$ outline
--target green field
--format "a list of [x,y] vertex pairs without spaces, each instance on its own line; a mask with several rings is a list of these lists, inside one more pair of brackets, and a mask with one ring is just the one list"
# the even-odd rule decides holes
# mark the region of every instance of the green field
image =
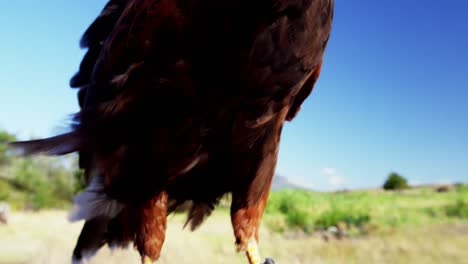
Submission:
[[272,230],[283,231],[293,228],[309,233],[333,226],[343,227],[351,235],[380,234],[387,231],[391,231],[395,228],[437,224],[464,223],[468,221],[468,185],[460,184],[456,186],[451,186],[449,192],[437,192],[435,187],[422,187],[399,191],[392,191],[374,190],[330,193],[323,193],[295,190],[286,190],[272,193],[267,206],[266,222]]
[[[468,263],[468,186],[460,185],[447,192],[439,193],[430,187],[413,189],[400,192],[385,192],[377,190],[336,193],[321,193],[293,190],[280,191],[271,194],[261,233],[260,247],[262,255],[274,257],[277,262],[286,264],[299,263],[422,263]],[[82,223],[71,224],[66,221],[66,210],[46,210],[35,212],[13,211],[9,225],[0,226],[0,264],[41,263],[69,263],[71,253]],[[221,207],[194,233],[182,229],[184,215],[170,216],[167,237],[160,263],[246,263],[243,255],[235,253],[233,237],[227,207]],[[124,250],[112,252],[105,248],[89,263],[139,263],[138,255],[132,250]],[[321,231],[331,226],[339,226],[346,230],[347,235],[340,239]]]

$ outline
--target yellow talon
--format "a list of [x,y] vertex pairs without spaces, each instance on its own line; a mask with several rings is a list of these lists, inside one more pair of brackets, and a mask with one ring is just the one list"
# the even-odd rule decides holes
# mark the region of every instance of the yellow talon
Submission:
[[142,264],[152,264],[153,262],[150,257],[147,256],[143,256],[142,260]]
[[256,241],[257,240],[252,239],[248,242],[247,247],[247,251],[246,253],[250,264],[261,264],[261,259],[260,254],[258,249],[258,245]]

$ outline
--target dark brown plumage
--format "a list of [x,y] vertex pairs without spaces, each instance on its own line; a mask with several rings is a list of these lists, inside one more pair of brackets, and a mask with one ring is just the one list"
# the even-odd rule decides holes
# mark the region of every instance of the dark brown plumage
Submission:
[[[263,0],[255,1],[233,0],[111,0],[83,36],[81,46],[88,49],[78,72],[70,81],[70,86],[79,88],[78,97],[81,110],[75,117],[72,132],[49,139],[15,143],[27,153],[43,152],[54,156],[76,151],[80,152],[80,165],[85,171],[89,187],[75,199],[78,207],[72,220],[85,219],[86,223],[74,252],[76,263],[105,244],[121,246],[133,241],[144,259],[158,259],[165,234],[166,216],[187,200],[192,202],[187,222],[193,230],[211,213],[222,195],[232,193],[231,219],[238,248],[247,252],[247,244],[258,239],[258,229],[267,200],[276,162],[283,123],[294,118],[304,100],[309,96],[320,73],[322,58],[330,33],[333,11],[333,0]],[[255,263],[255,257],[250,256],[250,262]]]

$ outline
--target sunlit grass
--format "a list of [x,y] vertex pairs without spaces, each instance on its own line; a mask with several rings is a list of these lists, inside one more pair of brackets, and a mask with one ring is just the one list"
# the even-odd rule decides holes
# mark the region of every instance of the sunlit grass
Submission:
[[[261,252],[266,256],[272,256],[280,263],[341,263],[422,263],[426,264],[467,263],[468,253],[468,187],[463,184],[448,192],[440,193],[429,187],[406,190],[401,192],[386,192],[378,190],[329,193],[289,190],[271,193],[261,231]],[[31,212],[13,211],[8,225],[0,226],[0,264],[10,264],[69,263],[74,244],[83,223],[70,224],[66,219],[65,210]],[[194,233],[181,229],[186,216],[179,214],[170,216],[167,237],[160,263],[246,263],[244,255],[235,253],[234,240],[228,209],[229,201],[228,196],[216,211],[201,228]],[[90,263],[128,264],[139,263],[138,254],[132,249],[112,253],[105,247]],[[331,238],[327,243],[323,238],[321,233],[314,231],[345,224],[349,236],[342,240]],[[22,200],[24,193],[12,190],[9,194],[12,199]]]
[[326,228],[330,226],[335,226],[340,222],[352,226],[371,225],[381,230],[385,230],[394,227],[444,223],[454,223],[466,221],[468,213],[468,188],[464,184],[449,192],[439,193],[433,188],[420,188],[396,192],[388,192],[379,190],[329,193],[319,193],[306,191],[288,190],[271,193],[267,208],[266,222],[274,230],[280,231],[295,228],[310,232],[319,228]]
[[[262,255],[274,257],[278,263],[290,264],[309,263],[329,263],[334,264],[353,263],[360,264],[389,263],[460,264],[465,263],[468,258],[468,223],[454,223],[450,224],[429,224],[422,226],[395,228],[385,234],[365,236],[352,239],[337,240],[333,239],[326,243],[319,235],[303,236],[288,238],[281,234],[262,228],[260,245]],[[9,264],[70,263],[71,253],[82,223],[70,224],[66,219],[66,211],[44,211],[37,213],[14,212],[9,225],[0,227],[0,264]],[[201,228],[194,233],[182,229],[184,217],[180,215],[170,217],[166,241],[160,263],[175,263],[180,264],[197,263],[225,263],[229,264],[246,263],[244,255],[235,253],[233,235],[228,213],[224,210],[213,214]],[[90,263],[129,264],[139,264],[138,254],[132,249],[112,253],[105,247]]]

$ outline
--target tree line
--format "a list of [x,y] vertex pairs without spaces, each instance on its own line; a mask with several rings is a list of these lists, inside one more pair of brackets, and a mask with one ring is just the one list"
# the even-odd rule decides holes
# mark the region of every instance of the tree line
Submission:
[[73,197],[83,186],[83,176],[81,171],[76,168],[77,156],[72,154],[61,158],[40,156],[28,157],[19,157],[14,155],[7,147],[7,143],[16,140],[16,136],[5,131],[0,131],[0,201],[5,201],[11,204],[14,209],[28,209],[35,210],[45,208],[60,208],[69,206]]

